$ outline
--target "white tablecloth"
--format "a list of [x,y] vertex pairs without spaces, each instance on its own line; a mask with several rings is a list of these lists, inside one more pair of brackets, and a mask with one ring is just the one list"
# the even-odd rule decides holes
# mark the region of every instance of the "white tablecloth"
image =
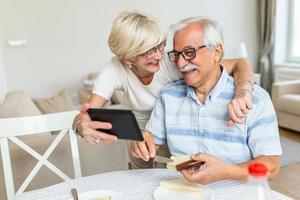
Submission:
[[[143,170],[139,170],[119,171],[95,175],[81,178],[61,183],[38,190],[27,192],[21,195],[18,199],[27,200],[47,200],[45,199],[58,200],[67,199],[71,197],[70,188],[77,188],[79,192],[84,192],[102,189],[118,191],[124,194],[124,200],[152,200],[152,194],[156,187],[159,186],[160,181],[180,177],[181,174],[164,169],[145,169]],[[240,195],[244,188],[244,184],[234,181],[220,181],[207,186],[215,192],[215,200],[236,200],[240,199]],[[288,200],[289,198],[277,192],[273,191],[274,200]]]

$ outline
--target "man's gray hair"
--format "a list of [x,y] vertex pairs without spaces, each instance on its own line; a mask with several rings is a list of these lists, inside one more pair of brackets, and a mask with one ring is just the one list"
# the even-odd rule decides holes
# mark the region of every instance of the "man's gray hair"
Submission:
[[176,33],[182,30],[188,26],[192,24],[196,23],[202,26],[204,32],[202,40],[203,44],[208,46],[209,49],[213,49],[216,45],[220,44],[223,47],[224,44],[222,31],[221,29],[215,21],[205,17],[198,16],[196,17],[192,17],[186,18],[179,22],[171,26],[169,34],[173,36],[170,37],[174,37]]

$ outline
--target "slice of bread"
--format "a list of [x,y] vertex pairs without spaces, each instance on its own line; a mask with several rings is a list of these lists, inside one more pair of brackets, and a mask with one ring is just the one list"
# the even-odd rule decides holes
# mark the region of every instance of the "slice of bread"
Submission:
[[112,200],[111,196],[107,196],[105,197],[101,197],[93,199],[91,200]]
[[172,170],[180,171],[188,169],[199,169],[205,162],[200,160],[196,161],[191,159],[189,155],[186,155],[182,156],[175,156],[177,157],[171,156],[171,158],[169,159],[173,160],[172,162],[168,162],[167,165],[167,169]]
[[160,186],[163,188],[170,190],[180,191],[191,192],[199,194],[203,192],[202,187],[200,184],[192,183],[190,183],[186,180],[183,178],[176,178],[178,179],[173,179],[165,181],[160,182]]
[[170,159],[174,161],[172,162],[168,162],[167,165],[167,169],[172,170],[176,170],[177,172],[176,168],[176,164],[177,165],[184,162],[191,160],[190,155],[184,155],[182,156],[171,156]]

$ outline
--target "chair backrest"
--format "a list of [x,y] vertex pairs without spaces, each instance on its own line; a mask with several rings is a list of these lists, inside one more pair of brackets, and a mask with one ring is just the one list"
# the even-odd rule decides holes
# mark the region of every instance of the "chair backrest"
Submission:
[[[70,139],[72,157],[74,170],[75,178],[81,177],[81,171],[78,148],[77,139],[76,135],[72,129],[72,124],[74,117],[78,114],[78,110],[58,113],[41,115],[36,116],[12,118],[0,119],[0,141],[4,174],[8,200],[14,200],[16,196],[24,192],[39,170],[44,165],[47,167],[61,178],[66,181],[71,179],[53,164],[47,160],[51,154],[66,134],[68,134]],[[13,174],[9,149],[8,140],[13,142],[32,156],[38,161],[23,183],[22,183],[17,192],[15,192]],[[16,137],[41,133],[50,134],[49,131],[58,131],[59,129],[60,132],[55,139],[50,145],[43,155],[38,153],[26,144]]]

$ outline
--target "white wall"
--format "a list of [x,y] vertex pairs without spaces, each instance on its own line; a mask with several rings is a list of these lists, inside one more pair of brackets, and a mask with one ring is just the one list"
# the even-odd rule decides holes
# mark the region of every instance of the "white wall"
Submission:
[[218,21],[224,31],[225,49],[229,57],[232,51],[242,40],[247,44],[250,63],[256,68],[258,48],[257,16],[257,3],[253,0],[172,0],[101,0],[62,0],[58,1],[46,0],[28,0],[24,1],[12,0],[0,0],[0,40],[7,41],[11,39],[26,39],[28,44],[24,47],[11,47],[7,45],[3,48],[9,89],[22,89],[35,97],[51,95],[61,89],[69,87],[78,87],[84,76],[91,72],[100,71],[102,66],[107,62],[111,55],[107,44],[107,40],[113,20],[121,10],[140,10],[148,12],[157,18],[165,28],[185,17],[200,15],[208,16]]
[[5,69],[4,61],[2,51],[2,43],[0,39],[0,105],[4,99],[8,89],[7,86],[6,74]]

